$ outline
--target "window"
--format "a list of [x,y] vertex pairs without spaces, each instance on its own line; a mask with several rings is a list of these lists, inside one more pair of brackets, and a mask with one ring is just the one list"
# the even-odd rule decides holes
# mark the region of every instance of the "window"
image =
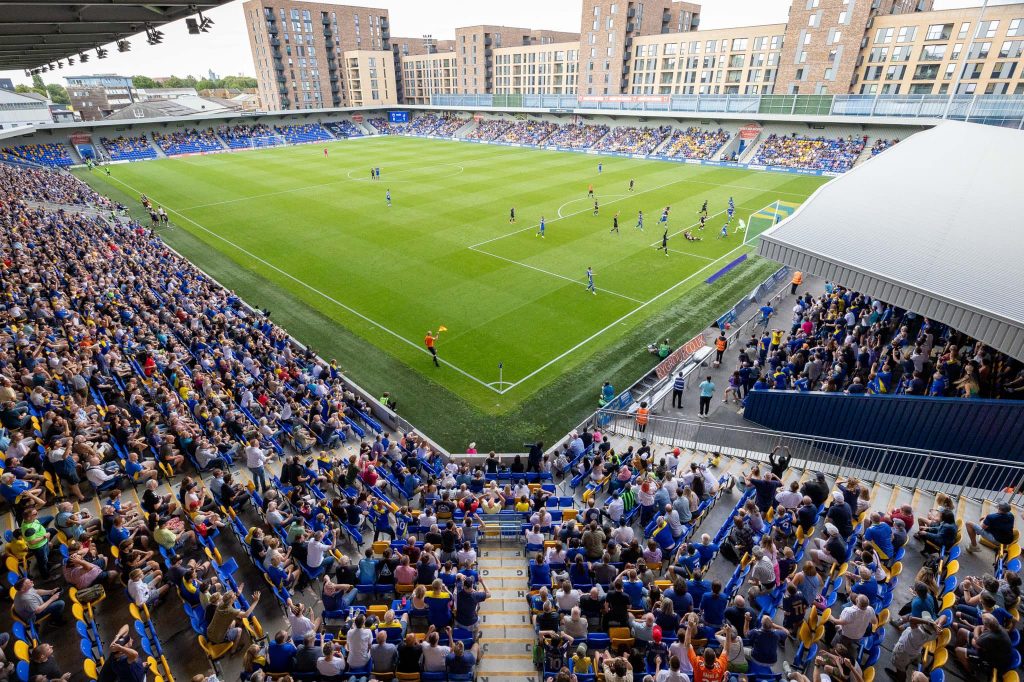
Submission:
[[955,61],[959,59],[963,48],[963,43],[955,43],[950,57],[951,60]]
[[937,24],[929,26],[926,35],[926,40],[948,40],[952,33],[953,24]]
[[972,44],[971,48],[968,54],[968,59],[985,59],[988,57],[991,47],[991,42],[986,42],[976,43],[978,42]]
[[812,37],[810,34],[806,34],[805,33],[803,42],[804,46],[807,46],[811,44],[811,41]]
[[758,51],[764,49],[766,44],[767,38],[763,36],[755,37],[753,43],[753,50]]
[[819,0],[807,0],[806,9],[810,10],[818,8],[819,4]]
[[906,45],[904,46],[899,46],[894,48],[892,54],[892,62],[904,62],[910,60],[912,46]]
[[783,35],[778,35],[776,36],[772,36],[770,44],[770,50],[776,50],[781,48],[783,41]]
[[947,64],[943,77],[944,80],[952,80],[956,69],[956,63]]
[[675,55],[677,52],[677,43],[669,43],[662,46],[664,47],[663,51],[663,55]]
[[842,25],[847,23],[848,12],[844,10],[839,13],[837,23]]
[[916,35],[916,26],[907,26],[905,27],[901,27],[897,35],[897,42],[900,43],[913,42]]
[[617,11],[617,4],[612,4],[610,7],[610,13],[614,15]]
[[1017,66],[1017,62],[997,62],[994,67],[992,73],[992,78],[1001,79],[1009,79],[1013,78]]
[[795,74],[795,80],[801,81],[804,80],[804,69],[802,68],[797,68]]
[[987,85],[985,90],[985,94],[998,94],[996,95],[1006,94],[1009,84],[1005,83],[991,83]]
[[876,32],[874,43],[877,44],[886,44],[892,41],[894,29],[890,28],[879,28]]
[[802,64],[806,63],[807,59],[807,52],[805,51],[800,51],[798,55],[797,63]]
[[824,74],[824,79],[830,81],[834,80],[834,68],[826,68]]
[[600,16],[600,6],[595,6],[594,9],[594,16],[596,17]]
[[886,80],[902,80],[905,74],[906,67],[902,65],[895,66],[889,66],[886,71]]
[[1024,19],[1017,18],[1010,21],[1007,33],[1007,37],[1017,37],[1024,36]]
[[999,53],[999,58],[1004,59],[1019,59],[1024,53],[1024,41],[1018,41],[1007,41],[1003,43]]
[[868,62],[883,62],[887,60],[888,48],[873,48],[869,54]]
[[979,29],[976,37],[981,38],[994,38],[1000,24],[998,20],[992,20],[990,21],[984,21],[979,23]]
[[962,76],[962,80],[975,80],[981,78],[983,64],[979,63],[968,63],[964,65]]
[[610,30],[614,27],[613,26],[614,21],[613,17],[609,16],[607,20],[607,29]]
[[921,61],[942,61],[945,57],[947,45],[926,45],[922,47],[919,59]]
[[832,33],[831,39],[828,44],[835,44],[840,42],[842,36],[842,32],[838,30],[833,30]]
[[816,13],[809,16],[808,21],[808,27],[812,28],[816,28],[819,23],[819,14]]
[[745,38],[736,38],[732,40],[732,51],[743,51],[747,50],[748,40]]
[[957,37],[958,41],[967,38],[969,30],[971,26],[971,22],[963,22],[960,27]]
[[929,83],[927,84],[912,84],[909,89],[910,94],[932,94],[933,85]]
[[865,72],[864,81],[876,81],[880,79],[883,66],[869,66]]
[[918,65],[913,75],[913,80],[932,80],[938,77],[939,65],[935,64],[922,64]]

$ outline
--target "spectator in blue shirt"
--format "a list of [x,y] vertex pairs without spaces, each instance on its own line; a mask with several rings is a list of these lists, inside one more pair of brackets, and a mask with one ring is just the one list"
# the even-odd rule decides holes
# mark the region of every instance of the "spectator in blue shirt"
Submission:
[[1000,502],[997,507],[997,511],[983,518],[981,524],[971,523],[966,524],[967,533],[970,539],[969,552],[977,552],[979,548],[978,543],[978,538],[992,545],[1011,544],[1014,540],[1014,518],[1011,506],[1005,502]]
[[282,630],[277,633],[273,642],[270,643],[267,648],[267,670],[270,672],[290,672],[292,658],[297,650],[294,644],[290,641],[287,631]]
[[708,626],[712,627],[716,630],[721,627],[724,622],[724,618],[725,610],[728,605],[728,599],[721,593],[722,589],[722,584],[717,580],[712,583],[710,593],[703,594],[700,604],[700,609],[703,615],[704,623]]
[[786,628],[773,622],[772,618],[767,615],[763,615],[760,622],[760,627],[750,630],[745,638],[751,645],[749,657],[751,662],[768,667],[774,666],[778,659],[778,651],[780,644],[784,643],[788,634]]
[[870,516],[871,526],[864,531],[864,542],[875,549],[883,560],[887,560],[891,558],[895,551],[893,544],[893,532],[892,527],[882,522],[880,513],[874,512]]

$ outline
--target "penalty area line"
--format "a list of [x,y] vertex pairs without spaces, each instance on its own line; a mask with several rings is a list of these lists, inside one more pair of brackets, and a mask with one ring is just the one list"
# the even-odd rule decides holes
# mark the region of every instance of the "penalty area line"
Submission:
[[[429,351],[417,343],[406,338],[389,328],[303,281],[208,228],[169,206],[155,197],[150,197],[170,213],[175,213],[196,227],[206,232],[273,270],[350,313],[408,345],[424,355],[430,356]],[[480,379],[448,361],[442,358],[438,358],[439,362],[481,385],[499,394],[503,392],[494,388],[491,384]],[[133,192],[140,194],[139,190],[113,176],[108,176]]]

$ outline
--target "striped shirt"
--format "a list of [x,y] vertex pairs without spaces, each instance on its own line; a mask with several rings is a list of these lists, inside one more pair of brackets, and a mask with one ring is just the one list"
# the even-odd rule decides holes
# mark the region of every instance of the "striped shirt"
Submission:
[[633,488],[622,493],[620,497],[623,503],[624,512],[627,512],[637,505],[637,496]]
[[673,389],[680,391],[684,390],[685,386],[685,378],[682,376],[677,376],[674,381],[673,385]]

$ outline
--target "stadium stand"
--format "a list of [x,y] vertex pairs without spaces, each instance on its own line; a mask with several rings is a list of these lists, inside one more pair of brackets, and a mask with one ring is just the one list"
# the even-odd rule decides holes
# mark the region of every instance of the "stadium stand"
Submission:
[[166,155],[170,156],[193,153],[199,153],[223,150],[223,146],[212,127],[201,131],[197,129],[187,129],[166,135],[157,132],[153,132],[153,140]]
[[871,156],[874,156],[884,151],[900,141],[897,139],[891,139],[877,138],[871,148]]
[[525,144],[534,146],[541,145],[558,127],[555,123],[549,122],[517,121],[500,135],[496,140],[502,142]]
[[128,137],[122,136],[112,139],[101,137],[100,141],[111,161],[133,161],[157,158],[157,154],[146,135]]
[[814,138],[798,137],[794,134],[787,136],[772,134],[759,147],[752,163],[761,165],[811,169],[835,172],[845,172],[851,168],[863,150],[866,142],[866,137],[856,138]]
[[[550,461],[539,445],[513,464],[447,461],[415,435],[388,435],[333,365],[292,344],[285,332],[163,245],[156,235],[131,220],[106,217],[115,206],[66,172],[0,166],[0,244],[5,254],[0,338],[7,361],[0,370],[0,496],[17,522],[5,537],[4,555],[12,596],[10,637],[21,679],[78,672],[97,680],[106,656],[139,658],[139,673],[174,679],[166,645],[183,624],[211,663],[239,651],[246,680],[289,674],[301,679],[366,678],[468,682],[486,661],[490,630],[481,626],[481,602],[501,598],[501,614],[522,608],[536,644],[530,654],[497,654],[496,659],[533,658],[545,679],[623,680],[668,672],[703,679],[810,682],[839,667],[868,682],[888,668],[895,679],[941,681],[956,666],[965,679],[1019,682],[1022,548],[1013,504],[951,497],[913,487],[830,476],[777,451],[751,461],[593,430],[573,434]],[[855,374],[861,359],[844,337],[854,333],[858,350],[925,342],[947,376],[956,363],[986,368],[1008,362],[954,341],[954,333],[930,324],[914,329],[900,312],[834,286],[819,298],[801,297],[791,333],[831,354],[827,371]],[[495,598],[488,583],[508,563],[486,564],[478,543],[503,538],[525,542],[521,578],[495,578],[527,595]],[[111,615],[128,602],[128,629],[139,651],[103,642],[121,626]],[[762,363],[782,366],[787,345],[769,338]],[[253,614],[262,599],[279,607],[271,628]],[[252,568],[262,580],[258,590],[238,577]],[[337,456],[341,442],[361,443],[350,457]],[[29,205],[29,200],[66,204],[66,210]]]
[[346,120],[341,121],[324,123],[324,126],[331,134],[340,139],[344,139],[363,136],[363,131],[356,126],[353,122]]
[[275,146],[280,143],[281,138],[277,137],[274,131],[268,126],[264,124],[256,124],[254,125],[238,125],[219,128],[217,134],[222,137],[231,149],[246,149],[257,147]]
[[472,140],[493,141],[499,138],[509,129],[515,124],[511,121],[496,119],[498,120],[483,120],[478,122],[477,126],[467,133],[466,138]]
[[716,131],[707,131],[696,127],[692,127],[685,130],[674,130],[662,154],[669,157],[682,157],[690,159],[712,159],[730,138],[730,134],[720,128]]
[[318,123],[308,123],[310,124],[297,125],[275,126],[274,130],[279,134],[282,135],[289,144],[296,144],[312,142],[330,141],[334,138],[325,128]]
[[66,167],[72,165],[73,161],[67,148],[64,144],[56,143],[42,143],[0,148],[0,153],[12,161],[23,161],[34,164],[57,167]]
[[610,133],[594,145],[594,149],[614,152],[645,155],[653,153],[664,141],[671,134],[671,126],[662,126],[655,128],[624,126],[620,126],[612,129]]
[[404,131],[406,124],[394,124],[381,117],[367,119],[367,123],[380,134],[398,134]]
[[611,129],[606,125],[580,124],[567,124],[559,127],[546,141],[547,145],[571,149],[588,149],[594,147]]
[[1016,399],[1024,393],[1024,364],[946,326],[830,283],[823,293],[815,297],[809,291],[797,299],[790,322],[782,323],[771,305],[762,306],[762,316],[767,315],[760,332],[751,335],[739,352],[736,370],[731,381],[742,395],[758,390],[783,390],[839,392],[851,395],[907,395],[943,397]]

